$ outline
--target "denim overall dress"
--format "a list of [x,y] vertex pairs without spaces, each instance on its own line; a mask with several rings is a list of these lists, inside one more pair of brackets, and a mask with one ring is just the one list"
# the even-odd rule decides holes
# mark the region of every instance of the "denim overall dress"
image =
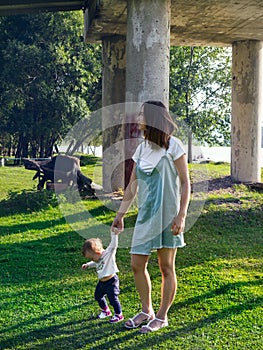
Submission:
[[133,254],[150,255],[151,251],[160,248],[175,248],[185,246],[183,233],[174,236],[171,231],[171,225],[179,210],[180,202],[180,191],[179,178],[171,155],[167,151],[161,158],[156,166],[152,171],[146,172],[140,166],[140,155],[137,162],[136,169],[136,173],[138,184],[138,214],[134,230],[132,242],[131,253]]

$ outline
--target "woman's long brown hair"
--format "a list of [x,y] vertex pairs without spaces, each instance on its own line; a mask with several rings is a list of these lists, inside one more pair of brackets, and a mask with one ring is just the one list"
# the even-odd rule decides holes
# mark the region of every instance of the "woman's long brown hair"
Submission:
[[156,100],[150,100],[145,102],[144,102],[142,106],[145,125],[144,135],[145,139],[149,141],[153,146],[153,147],[157,145],[162,148],[168,149],[169,145],[169,140],[171,135],[174,131],[176,129],[176,125],[172,119],[167,109],[164,104],[160,101]]

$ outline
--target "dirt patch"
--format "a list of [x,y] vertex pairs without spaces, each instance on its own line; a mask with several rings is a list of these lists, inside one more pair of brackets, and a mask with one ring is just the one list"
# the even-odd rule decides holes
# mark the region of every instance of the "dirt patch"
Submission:
[[223,177],[214,179],[208,181],[208,191],[211,192],[220,190],[225,189],[231,189],[235,182],[232,181],[231,176],[227,176]]

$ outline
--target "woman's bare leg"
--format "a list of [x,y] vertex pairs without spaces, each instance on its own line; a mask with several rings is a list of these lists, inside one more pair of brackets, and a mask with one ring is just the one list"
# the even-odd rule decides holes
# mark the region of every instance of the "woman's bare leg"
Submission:
[[[160,307],[156,315],[156,317],[162,320],[167,320],[167,315],[175,296],[177,287],[177,282],[175,270],[175,265],[176,249],[167,248],[163,248],[158,250],[158,257],[159,267],[162,275],[161,296],[161,302]],[[150,323],[151,328],[161,327],[162,323],[156,320]]]
[[[149,274],[147,268],[149,256],[147,255],[143,255],[133,254],[131,260],[131,264],[134,275],[134,279],[137,292],[138,291],[140,299],[142,306],[142,311],[145,313],[150,315],[153,314],[152,302],[151,293],[151,282]],[[141,314],[134,320],[135,324],[141,323],[145,319],[145,315]],[[129,321],[126,323],[129,324]]]

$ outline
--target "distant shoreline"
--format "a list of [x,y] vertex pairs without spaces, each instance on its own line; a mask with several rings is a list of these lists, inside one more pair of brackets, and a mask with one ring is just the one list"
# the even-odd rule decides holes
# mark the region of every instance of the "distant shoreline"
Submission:
[[[218,146],[212,147],[194,146],[193,149],[193,161],[197,161],[197,162],[201,161],[210,160],[216,162],[225,162],[230,163],[231,161],[231,147],[226,147]],[[90,146],[92,147],[88,147],[87,146],[83,153],[92,154],[93,154],[98,157],[102,157],[102,146],[97,146],[99,147]],[[261,167],[263,167],[263,148],[261,148]],[[63,147],[59,147],[61,152],[65,151],[64,150]],[[187,152],[187,145],[185,148]]]

